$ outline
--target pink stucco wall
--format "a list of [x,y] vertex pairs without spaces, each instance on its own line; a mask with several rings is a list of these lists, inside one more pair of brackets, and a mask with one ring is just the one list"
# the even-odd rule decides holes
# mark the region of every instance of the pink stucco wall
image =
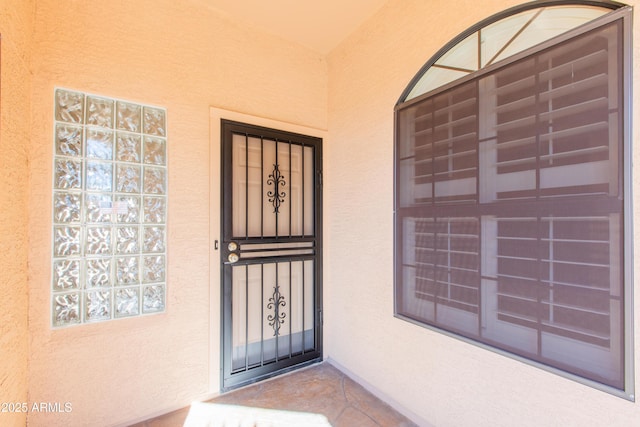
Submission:
[[[326,276],[332,285],[330,297],[325,301],[330,358],[427,422],[436,426],[545,426],[549,425],[580,426],[592,425],[623,426],[637,425],[640,418],[640,405],[446,336],[393,317],[393,108],[401,94],[420,67],[445,44],[472,25],[495,13],[522,2],[511,0],[474,1],[416,0],[393,0],[340,46],[329,54],[329,138],[331,145],[326,174],[331,177],[331,185],[325,189],[327,210],[331,212],[332,222],[326,225],[331,239]],[[640,367],[640,292],[635,292],[635,365]],[[638,82],[640,34],[636,18],[634,77]],[[640,227],[640,216],[634,219],[637,245]],[[635,173],[635,188],[640,188],[640,175]],[[634,105],[638,103],[638,90],[635,84]],[[635,263],[636,278],[640,265],[637,256]],[[634,109],[634,122],[638,123],[638,111]],[[633,196],[638,207],[638,191]],[[635,150],[636,165],[640,154]],[[639,133],[636,125],[634,142]],[[636,388],[639,379],[636,367]]]
[[[219,173],[212,149],[210,106],[325,130],[325,163],[325,354],[337,364],[367,382],[368,386],[427,424],[446,426],[475,425],[633,425],[640,417],[640,405],[393,318],[393,160],[393,106],[413,75],[436,50],[469,26],[498,11],[520,3],[512,0],[460,1],[390,0],[380,11],[326,57],[277,38],[234,23],[210,8],[205,0],[82,1],[78,0],[5,0],[0,7],[1,58],[0,199],[3,207],[0,225],[0,394],[3,400],[71,404],[71,412],[31,412],[30,425],[122,425],[180,407],[219,391],[219,343],[216,254],[210,250],[217,233],[215,178]],[[168,119],[169,197],[167,310],[164,314],[51,330],[50,323],[52,111],[54,86],[165,107]],[[634,30],[634,79],[640,78],[640,30]],[[24,414],[0,414],[0,425],[24,425]],[[640,316],[635,316],[636,365],[640,367]],[[640,217],[635,217],[636,243],[640,241]],[[640,310],[640,292],[635,293],[634,309]],[[633,102],[638,105],[640,89],[634,89]],[[640,204],[639,192],[634,192],[635,206]]]
[[[31,193],[29,225],[32,238],[30,248],[30,401],[72,403],[71,413],[31,413],[28,420],[34,425],[111,425],[133,421],[163,411],[184,406],[219,390],[218,369],[209,365],[209,343],[219,352],[219,329],[209,329],[210,313],[219,307],[209,307],[210,285],[209,251],[210,245],[209,215],[210,175],[220,173],[209,161],[209,106],[216,106],[313,126],[326,124],[326,69],[322,56],[270,36],[237,26],[213,11],[203,1],[143,0],[120,2],[60,0],[38,0],[34,40],[32,118]],[[169,190],[167,310],[162,314],[52,330],[50,326],[51,178],[53,98],[54,85],[167,108]]]
[[28,227],[27,203],[28,197],[28,154],[30,138],[31,40],[34,12],[34,1],[8,0],[0,3],[0,30],[1,42],[0,65],[0,266],[0,361],[0,404],[15,404],[1,408],[9,411],[0,414],[0,424],[8,426],[24,426],[26,414],[18,411],[24,409],[14,403],[27,402],[28,382],[28,332],[27,327],[28,305],[28,273],[27,269]]

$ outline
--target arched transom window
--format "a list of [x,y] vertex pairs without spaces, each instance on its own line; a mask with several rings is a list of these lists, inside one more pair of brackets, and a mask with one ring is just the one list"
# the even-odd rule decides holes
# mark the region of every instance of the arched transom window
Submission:
[[[620,6],[619,4],[604,4],[600,2],[582,2],[578,4],[565,4],[557,2],[534,2],[496,15],[467,30],[445,47],[428,62],[409,85],[400,101],[407,101],[493,64],[555,37],[610,12]],[[540,7],[540,3],[548,4]]]

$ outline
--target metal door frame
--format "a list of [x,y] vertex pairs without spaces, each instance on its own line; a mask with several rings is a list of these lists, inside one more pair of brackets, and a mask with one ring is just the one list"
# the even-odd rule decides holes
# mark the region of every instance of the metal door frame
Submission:
[[[322,235],[322,138],[225,119],[220,119],[220,164],[221,168],[220,191],[221,211],[220,222],[222,235],[220,249],[220,304],[221,308],[220,319],[221,369],[220,384],[223,392],[290,371],[322,360],[322,309],[322,254],[323,250]],[[314,279],[314,349],[306,352],[303,347],[302,353],[279,359],[277,348],[275,362],[270,362],[254,367],[246,367],[243,372],[232,373],[231,365],[232,353],[232,296],[231,281],[232,264],[228,262],[230,251],[228,244],[233,236],[232,229],[232,137],[234,133],[281,141],[313,147],[313,174],[314,234],[300,238],[287,236],[264,239],[260,242],[273,243],[285,238],[288,242],[302,241],[313,241]],[[242,239],[233,238],[234,242]],[[287,261],[291,258],[280,258]]]

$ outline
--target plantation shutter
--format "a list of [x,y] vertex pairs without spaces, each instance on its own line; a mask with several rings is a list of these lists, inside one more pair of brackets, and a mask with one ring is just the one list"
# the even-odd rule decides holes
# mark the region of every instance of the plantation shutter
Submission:
[[527,358],[617,388],[624,388],[623,350],[624,335],[622,133],[622,22],[618,20],[447,86],[409,102],[397,110],[397,219],[401,237],[397,246],[401,265],[397,270],[401,286],[397,290],[398,314],[488,344]]

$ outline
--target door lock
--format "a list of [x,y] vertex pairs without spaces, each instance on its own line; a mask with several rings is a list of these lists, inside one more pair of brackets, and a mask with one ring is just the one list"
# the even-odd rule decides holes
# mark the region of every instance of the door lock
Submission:
[[239,261],[239,256],[237,253],[233,253],[233,252],[228,255],[228,262],[231,263],[235,263]]

